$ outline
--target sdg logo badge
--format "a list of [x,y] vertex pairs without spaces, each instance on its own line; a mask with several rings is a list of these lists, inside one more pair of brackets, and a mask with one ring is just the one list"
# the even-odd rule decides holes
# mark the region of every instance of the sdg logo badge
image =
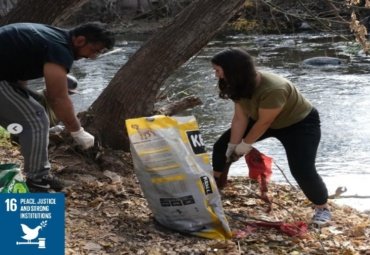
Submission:
[[188,140],[190,141],[190,144],[194,153],[197,154],[201,154],[206,152],[205,150],[205,146],[204,142],[202,138],[199,130],[194,130],[196,131],[187,131]]
[[65,217],[64,213],[65,199],[63,193],[26,193],[22,194],[6,193],[0,194],[0,213],[1,229],[0,233],[1,253],[3,254],[22,255],[26,254],[39,255],[65,255]]

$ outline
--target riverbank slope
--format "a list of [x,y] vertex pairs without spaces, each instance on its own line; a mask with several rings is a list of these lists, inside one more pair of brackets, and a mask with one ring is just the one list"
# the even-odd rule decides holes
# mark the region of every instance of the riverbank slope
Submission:
[[[320,228],[310,226],[297,237],[290,236],[278,229],[271,227],[257,227],[249,224],[259,222],[308,223],[312,214],[311,206],[302,193],[287,185],[270,184],[268,193],[273,202],[272,211],[267,213],[267,204],[258,197],[258,184],[245,177],[232,178],[228,186],[222,193],[222,203],[234,236],[231,240],[225,241],[210,240],[181,234],[162,227],[156,223],[144,197],[134,173],[130,155],[121,151],[104,150],[98,160],[87,158],[68,145],[59,145],[53,144],[50,149],[51,155],[52,171],[60,177],[70,181],[72,185],[64,190],[66,197],[66,255],[83,254],[149,254],[153,255],[166,254],[312,254],[370,254],[370,218],[368,214],[359,212],[352,208],[339,206],[330,201],[333,218],[332,225]],[[23,163],[19,148],[3,142],[0,146],[0,162]]]

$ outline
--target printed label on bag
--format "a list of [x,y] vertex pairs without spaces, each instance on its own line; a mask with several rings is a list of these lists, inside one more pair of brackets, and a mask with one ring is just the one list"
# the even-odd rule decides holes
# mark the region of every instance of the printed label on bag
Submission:
[[206,152],[205,148],[205,144],[203,140],[199,130],[194,130],[196,131],[188,131],[186,132],[191,146],[194,153],[195,154],[201,154]]
[[213,193],[210,181],[208,177],[206,176],[201,176],[200,178],[202,182],[205,194],[208,195],[206,194],[211,194]]
[[0,194],[0,215],[1,223],[0,240],[2,254],[6,254],[21,255],[25,254],[42,255],[65,255],[65,217],[64,213],[65,199],[63,193],[27,193],[25,194]]

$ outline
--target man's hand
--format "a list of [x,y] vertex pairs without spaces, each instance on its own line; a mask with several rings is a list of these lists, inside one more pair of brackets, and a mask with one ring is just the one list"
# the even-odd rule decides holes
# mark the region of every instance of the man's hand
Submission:
[[253,147],[252,148],[252,144],[248,144],[243,141],[245,140],[242,140],[240,144],[237,145],[235,149],[235,153],[240,156],[245,155],[246,155],[251,151]]
[[52,134],[60,134],[65,128],[64,126],[60,125],[56,125],[54,126],[49,128],[49,133]]
[[78,145],[80,145],[83,149],[87,149],[93,146],[94,144],[94,136],[87,132],[81,127],[80,130],[73,132],[71,132],[71,135]]

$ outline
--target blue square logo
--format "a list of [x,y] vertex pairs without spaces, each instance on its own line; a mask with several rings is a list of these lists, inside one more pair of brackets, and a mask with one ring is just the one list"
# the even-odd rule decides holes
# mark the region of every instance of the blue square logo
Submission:
[[65,255],[65,199],[63,193],[25,193],[23,194],[0,194],[0,223],[1,229],[0,234],[1,254],[23,255],[25,254],[40,255]]

